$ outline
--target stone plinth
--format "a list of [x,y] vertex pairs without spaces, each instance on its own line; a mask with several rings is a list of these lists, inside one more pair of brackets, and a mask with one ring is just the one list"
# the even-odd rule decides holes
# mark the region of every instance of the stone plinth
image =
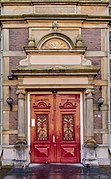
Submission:
[[16,150],[16,159],[13,160],[14,164],[14,165],[17,169],[18,166],[19,168],[23,167],[24,169],[25,165],[26,167],[28,163],[27,158],[27,143],[20,141],[18,142],[17,142],[15,146],[14,146]]
[[98,166],[98,163],[96,150],[98,145],[93,143],[91,144],[92,143],[88,144],[85,144],[84,147],[84,162],[83,162],[85,166],[89,165],[90,166]]

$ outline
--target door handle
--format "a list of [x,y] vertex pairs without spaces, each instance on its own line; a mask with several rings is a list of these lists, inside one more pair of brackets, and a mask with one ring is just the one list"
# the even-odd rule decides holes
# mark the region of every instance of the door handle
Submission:
[[55,136],[53,134],[53,143],[55,143]]

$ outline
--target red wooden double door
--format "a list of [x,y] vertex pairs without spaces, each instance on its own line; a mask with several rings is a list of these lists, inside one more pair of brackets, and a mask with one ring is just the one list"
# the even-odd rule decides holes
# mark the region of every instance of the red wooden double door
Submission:
[[30,97],[30,116],[31,114],[30,121],[30,152],[31,150],[30,156],[31,162],[40,163],[48,162],[54,163],[52,162],[61,163],[75,163],[80,162],[80,94],[61,94],[53,93],[51,94],[31,94]]

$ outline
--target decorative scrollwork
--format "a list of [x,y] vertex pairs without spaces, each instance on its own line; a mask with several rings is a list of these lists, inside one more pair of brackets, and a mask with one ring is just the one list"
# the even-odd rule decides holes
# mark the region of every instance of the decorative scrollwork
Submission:
[[67,141],[71,141],[74,140],[74,115],[73,114],[69,115],[71,114],[65,114],[67,115],[63,115],[63,120],[62,118],[63,122],[63,140]]
[[33,103],[33,108],[36,109],[50,109],[51,105],[50,107],[50,103],[46,104],[42,99],[40,101]]
[[60,109],[76,109],[77,105],[77,103],[72,104],[70,101],[66,101],[62,106],[60,102],[59,108],[60,106]]
[[37,140],[40,141],[44,141],[48,140],[48,115],[37,115]]

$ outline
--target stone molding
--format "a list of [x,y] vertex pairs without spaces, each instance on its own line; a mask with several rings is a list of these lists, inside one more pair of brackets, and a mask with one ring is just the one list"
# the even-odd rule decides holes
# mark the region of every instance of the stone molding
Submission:
[[91,0],[86,0],[88,1],[82,0],[63,0],[65,1],[61,0],[53,0],[52,2],[49,0],[45,1],[47,0],[18,0],[20,1],[16,0],[12,1],[6,0],[1,0],[2,5],[4,3],[8,4],[6,3],[11,4],[19,3],[18,4],[24,3],[28,4],[27,3],[35,4],[33,3],[52,3],[50,4],[54,3],[58,3],[56,4],[60,3],[64,3],[62,4],[66,3],[70,4],[68,3],[74,3],[79,4],[77,3],[91,4],[89,3],[93,4],[92,3],[94,4],[99,3],[103,4],[102,3],[106,4],[110,2],[107,0],[93,0],[95,1]]
[[83,21],[89,21],[89,20],[94,22],[94,20],[96,21],[100,20],[98,21],[103,21],[105,23],[109,23],[110,20],[111,22],[111,20],[110,16],[106,16],[102,15],[104,16],[100,15],[101,16],[95,15],[94,17],[90,15],[78,14],[80,15],[76,14],[62,14],[64,15],[58,14],[49,14],[51,15],[47,14],[43,15],[44,14],[40,15],[42,14],[33,14],[29,15],[28,14],[24,15],[2,15],[0,16],[0,20],[4,22],[8,20],[9,22],[12,21],[10,22],[15,21],[13,22],[20,20],[18,21],[23,21],[23,19],[25,23],[28,20],[32,21],[33,20],[57,20],[55,19],[62,20],[70,20],[68,19],[75,20],[80,20],[80,22]]

